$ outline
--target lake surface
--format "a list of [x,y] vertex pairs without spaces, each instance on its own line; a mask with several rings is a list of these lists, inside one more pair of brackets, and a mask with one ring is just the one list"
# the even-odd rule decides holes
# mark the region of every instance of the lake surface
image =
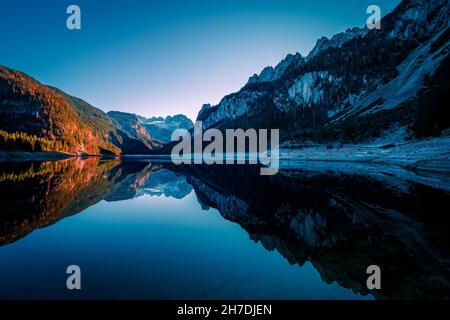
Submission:
[[[394,174],[368,175],[318,169],[284,168],[276,177],[260,176],[257,166],[190,166],[180,167],[141,159],[122,161],[89,158],[53,162],[0,164],[0,299],[338,299],[437,299],[450,297],[450,238],[448,233],[450,196],[449,191],[401,179]],[[77,264],[81,269],[82,291],[69,291],[66,287],[66,267]],[[368,291],[366,268],[371,265],[379,265],[382,271],[382,290]]]

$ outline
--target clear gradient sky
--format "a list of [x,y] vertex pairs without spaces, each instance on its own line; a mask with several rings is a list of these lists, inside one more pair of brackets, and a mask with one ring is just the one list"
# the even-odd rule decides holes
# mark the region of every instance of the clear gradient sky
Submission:
[[[308,0],[135,0],[0,0],[0,64],[23,71],[44,83],[54,86],[83,99],[105,111],[118,110],[148,116],[163,116],[183,113],[194,120],[203,103],[217,104],[223,96],[239,90],[253,73],[258,73],[266,66],[276,64],[289,53],[299,52],[304,56],[310,51],[319,37],[325,36],[329,37],[350,27],[364,25],[367,19],[366,8],[371,4],[380,5],[383,15],[390,12],[401,0],[344,0],[340,1]],[[82,30],[69,31],[66,27],[66,10],[69,4],[80,5],[82,16]]]

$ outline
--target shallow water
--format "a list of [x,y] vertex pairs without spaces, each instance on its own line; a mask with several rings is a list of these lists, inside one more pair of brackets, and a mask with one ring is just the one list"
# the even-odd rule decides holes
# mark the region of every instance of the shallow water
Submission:
[[[209,167],[197,166],[175,167],[165,163],[151,163],[145,160],[103,161],[96,159],[76,159],[56,162],[5,164],[0,165],[0,299],[84,298],[91,299],[360,299],[436,298],[450,297],[448,217],[444,213],[450,202],[449,192],[406,181],[395,184],[368,176],[298,170],[281,171],[276,177],[261,177],[258,168],[250,166],[225,166]],[[79,265],[82,273],[82,291],[69,291],[66,287],[66,268],[70,265]],[[366,288],[366,268],[374,263],[382,269],[382,290],[371,291]]]

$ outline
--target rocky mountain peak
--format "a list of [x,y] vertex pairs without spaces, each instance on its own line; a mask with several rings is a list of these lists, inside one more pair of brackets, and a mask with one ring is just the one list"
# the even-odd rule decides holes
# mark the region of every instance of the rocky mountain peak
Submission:
[[167,143],[171,141],[172,132],[178,129],[191,129],[193,125],[192,121],[184,115],[180,114],[172,116],[162,117],[155,117],[147,118],[133,114],[115,111],[107,113],[122,129],[130,135],[146,143],[150,141],[157,143]]
[[197,120],[203,118],[206,112],[212,108],[211,104],[203,104],[197,116]]
[[342,47],[342,45],[358,36],[363,36],[368,32],[367,28],[361,28],[355,27],[348,29],[344,32],[339,33],[335,35],[330,39],[326,37],[322,37],[318,39],[315,46],[312,50],[307,57],[307,59],[314,57],[318,53],[329,48],[338,48]]
[[303,58],[300,53],[296,53],[295,55],[289,54],[278,64],[274,67],[271,66],[264,68],[262,72],[258,75],[256,74],[249,78],[248,84],[267,82],[275,81],[281,77],[287,68],[289,66],[293,63],[301,61]]
[[[415,110],[417,101],[432,100],[446,91],[446,80],[441,76],[448,71],[448,0],[403,0],[394,11],[383,18],[381,31],[355,27],[335,35],[330,39],[323,37],[318,40],[316,46],[305,59],[298,55],[289,55],[275,67],[267,67],[258,75],[254,75],[240,91],[225,96],[217,106],[204,105],[198,116],[206,128],[273,126],[282,129],[286,136],[293,136],[297,139],[343,139],[362,140],[375,136],[390,126],[407,123],[410,128],[426,127],[446,129],[445,119],[421,116]],[[423,115],[440,112],[443,106],[434,102],[434,106],[420,106]],[[433,93],[423,93],[429,81],[434,81]],[[433,130],[425,129],[427,135]]]

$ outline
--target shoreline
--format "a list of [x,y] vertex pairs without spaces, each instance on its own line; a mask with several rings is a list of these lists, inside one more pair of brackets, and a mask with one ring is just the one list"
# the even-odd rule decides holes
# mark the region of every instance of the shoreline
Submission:
[[0,163],[11,163],[28,162],[37,161],[41,162],[48,161],[59,161],[71,159],[77,159],[96,158],[108,160],[109,159],[123,159],[128,160],[151,159],[160,160],[170,158],[170,155],[160,154],[145,154],[135,155],[131,154],[115,155],[89,155],[91,154],[78,155],[70,154],[62,152],[39,152],[17,151],[0,151]]
[[[281,144],[279,152],[279,160],[283,163],[288,163],[295,167],[295,163],[303,163],[307,162],[316,163],[341,164],[363,164],[385,166],[394,166],[411,171],[420,171],[441,174],[450,174],[450,136],[406,142],[391,144],[387,149],[385,144],[370,143],[366,144],[350,144],[330,148],[329,145],[321,144],[295,148],[287,148]],[[134,154],[112,155],[77,155],[60,152],[36,152],[14,151],[0,151],[0,163],[11,162],[46,161],[56,161],[79,158],[87,158],[96,157],[102,159],[147,160],[170,160],[170,154]]]
[[17,162],[40,161],[58,161],[70,159],[75,157],[75,156],[61,152],[37,152],[15,151],[0,151],[0,163],[13,162]]
[[378,144],[364,144],[346,145],[330,148],[328,146],[322,145],[293,149],[288,149],[280,148],[280,159],[289,162],[319,162],[369,164],[383,166],[394,166],[414,172],[419,171],[450,175],[450,137],[444,137],[435,138],[406,142],[398,142],[390,144],[386,148],[386,142]]

